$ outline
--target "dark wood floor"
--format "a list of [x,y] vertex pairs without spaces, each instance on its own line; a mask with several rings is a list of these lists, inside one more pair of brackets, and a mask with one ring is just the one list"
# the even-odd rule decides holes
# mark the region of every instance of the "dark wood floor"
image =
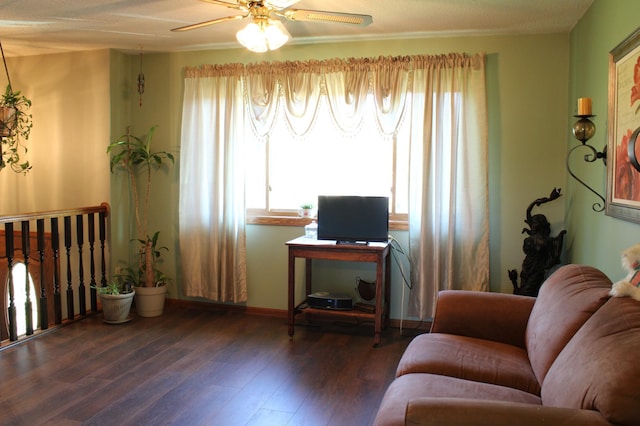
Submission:
[[0,424],[25,425],[47,424],[61,425],[367,425],[371,423],[386,387],[394,377],[395,367],[411,337],[401,337],[397,328],[384,330],[380,347],[373,348],[372,325],[348,326],[339,325],[297,326],[293,341],[288,340],[286,320],[238,313],[217,312],[172,308],[159,318],[135,318],[132,322],[121,325],[102,324],[100,314],[0,351]]

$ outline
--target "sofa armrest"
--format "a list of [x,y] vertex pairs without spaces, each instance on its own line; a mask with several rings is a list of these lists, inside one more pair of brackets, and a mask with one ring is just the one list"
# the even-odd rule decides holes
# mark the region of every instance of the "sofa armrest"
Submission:
[[515,424],[522,426],[547,424],[556,426],[563,425],[599,426],[610,425],[600,413],[596,411],[544,406],[529,404],[488,400],[480,400],[456,398],[417,398],[410,401],[407,405],[405,416],[405,425],[419,426],[434,425],[442,426],[459,425],[511,426]]
[[525,333],[529,317],[536,299],[532,297],[498,293],[457,290],[445,290],[439,292],[433,323],[431,329],[431,333],[444,333],[472,337],[504,343],[519,347],[525,348]]

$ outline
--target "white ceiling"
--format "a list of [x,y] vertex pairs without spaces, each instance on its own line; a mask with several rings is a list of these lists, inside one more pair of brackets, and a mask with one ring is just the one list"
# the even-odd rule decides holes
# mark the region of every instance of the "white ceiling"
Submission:
[[[171,51],[239,47],[234,33],[246,24],[246,20],[226,22],[182,33],[170,32],[171,28],[242,13],[225,7],[194,0],[0,0],[0,39],[6,56],[20,56],[106,48],[112,48],[130,52]],[[289,43],[308,43],[322,41],[340,41],[364,38],[398,38],[445,35],[557,33],[570,31],[594,0],[315,0],[300,0],[293,8],[366,14],[373,15],[373,23],[365,28],[342,24],[317,22],[284,22],[293,38]]]

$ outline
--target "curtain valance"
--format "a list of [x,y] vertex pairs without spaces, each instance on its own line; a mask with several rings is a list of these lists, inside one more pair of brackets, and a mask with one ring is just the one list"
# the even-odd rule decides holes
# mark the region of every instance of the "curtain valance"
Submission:
[[416,69],[426,69],[434,67],[441,67],[450,68],[464,66],[476,69],[484,64],[484,54],[448,53],[449,54],[425,55],[391,56],[372,58],[335,58],[323,60],[291,61],[279,61],[242,64],[238,63],[222,64],[208,64],[192,67],[185,67],[185,78],[238,75],[245,76],[259,74],[269,74],[277,77],[301,73],[317,73],[321,74],[335,72],[349,71],[370,72],[384,70],[391,67],[397,70],[410,71]]
[[321,96],[326,95],[333,121],[343,133],[354,133],[361,127],[365,111],[366,98],[370,94],[374,95],[376,119],[380,132],[386,135],[394,135],[405,111],[407,96],[410,92],[413,70],[464,67],[476,68],[484,63],[484,54],[449,53],[438,55],[421,55],[369,58],[357,58],[297,61],[260,62],[244,65],[236,63],[224,65],[205,65],[185,68],[186,79],[195,78],[239,76],[244,86],[244,96],[250,124],[255,134],[263,138],[272,130],[281,107],[289,127],[295,135],[305,135],[315,121]]
[[216,77],[243,76],[245,68],[244,64],[233,63],[232,64],[216,65],[207,64],[196,67],[185,67],[185,78]]

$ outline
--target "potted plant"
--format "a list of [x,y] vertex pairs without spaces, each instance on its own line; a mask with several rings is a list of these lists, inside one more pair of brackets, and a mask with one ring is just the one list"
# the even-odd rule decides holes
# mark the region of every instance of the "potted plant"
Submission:
[[[166,285],[171,280],[155,267],[160,259],[162,249],[168,251],[168,247],[158,246],[159,230],[150,235],[147,228],[152,171],[175,163],[174,155],[165,151],[151,151],[151,143],[157,126],[152,126],[144,138],[132,136],[128,127],[127,133],[108,146],[107,153],[111,154],[110,165],[112,173],[118,168],[126,171],[132,193],[137,232],[137,237],[131,240],[138,245],[137,254],[138,260],[136,266],[127,268],[127,276],[136,291],[136,312],[142,316],[157,316],[162,314],[166,292]],[[138,192],[137,175],[142,175],[143,193]],[[147,307],[147,302],[152,303],[152,307]]]
[[18,91],[14,92],[9,83],[4,93],[0,98],[0,132],[1,144],[0,169],[4,168],[8,164],[14,172],[21,173],[27,173],[31,168],[29,161],[24,161],[21,156],[27,153],[27,149],[23,142],[28,140],[32,126],[32,115],[27,112],[31,105],[31,101]]
[[[160,231],[156,231],[152,237],[147,237],[147,240],[136,240],[140,245],[140,249],[138,254],[141,258],[138,269],[131,268],[127,268],[127,279],[136,291],[135,297],[136,307],[136,313],[143,317],[153,317],[162,315],[164,307],[164,302],[167,289],[166,285],[171,282],[171,278],[167,276],[156,267],[156,262],[160,259],[162,250],[169,251],[166,246],[158,247],[157,244]],[[147,271],[152,271],[153,275],[152,282],[147,276]],[[145,284],[150,281],[152,285]],[[151,268],[147,267],[151,264]]]
[[299,215],[304,218],[309,218],[313,217],[314,214],[313,209],[314,205],[311,203],[304,203],[300,205]]
[[115,276],[106,287],[102,287],[94,286],[99,296],[103,312],[104,322],[112,324],[119,324],[127,322],[132,319],[129,315],[135,291],[127,285],[124,279],[120,276]]

